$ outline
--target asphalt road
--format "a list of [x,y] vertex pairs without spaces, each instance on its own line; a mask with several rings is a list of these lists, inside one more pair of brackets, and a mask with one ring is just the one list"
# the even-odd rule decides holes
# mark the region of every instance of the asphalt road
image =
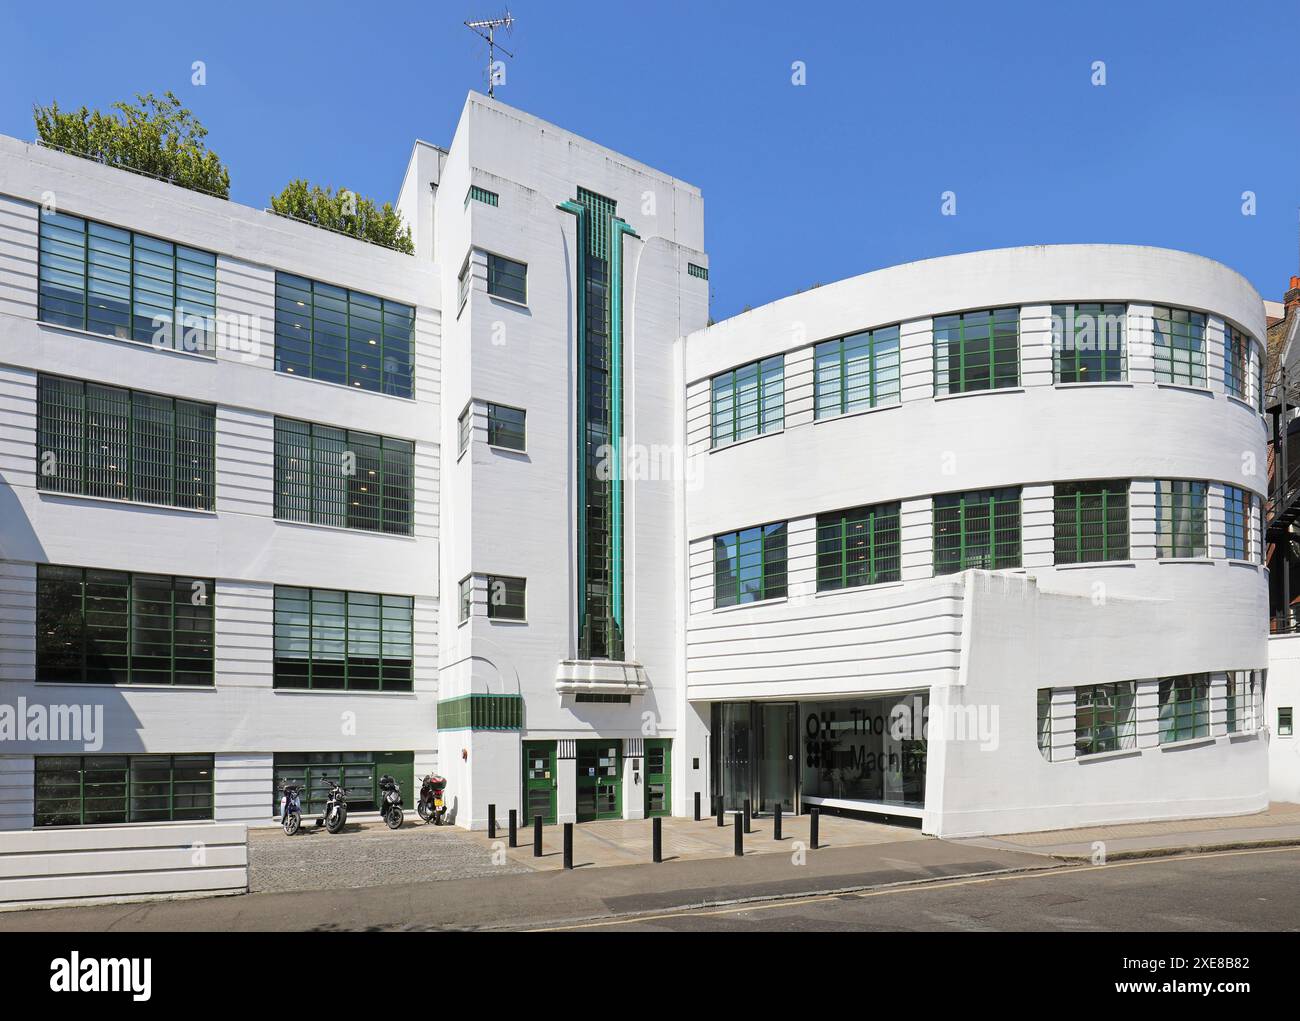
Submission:
[[1020,872],[851,893],[718,908],[664,912],[624,921],[601,921],[556,929],[600,931],[692,931],[696,932],[791,931],[921,931],[1014,932],[1037,931],[1300,932],[1300,847],[1211,853],[1171,859],[1144,859],[1039,872]]

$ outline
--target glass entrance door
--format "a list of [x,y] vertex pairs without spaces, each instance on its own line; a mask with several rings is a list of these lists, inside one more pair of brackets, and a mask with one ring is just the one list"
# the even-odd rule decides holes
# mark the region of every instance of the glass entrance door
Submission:
[[621,740],[585,740],[577,742],[577,802],[576,809],[578,822],[622,817],[621,790]]
[[724,810],[741,811],[747,798],[753,812],[771,812],[779,802],[785,812],[796,812],[798,801],[798,703],[737,702],[733,703],[713,703],[712,716],[714,755],[714,793],[722,797]]
[[793,703],[761,703],[757,706],[760,720],[760,753],[758,757],[758,797],[753,801],[759,812],[772,812],[779,803],[785,813],[793,813],[796,809],[797,779],[797,705]]
[[753,748],[752,705],[747,702],[735,703],[714,703],[714,714],[718,759],[716,773],[716,793],[721,795],[724,809],[729,811],[742,809],[744,800],[751,796]]

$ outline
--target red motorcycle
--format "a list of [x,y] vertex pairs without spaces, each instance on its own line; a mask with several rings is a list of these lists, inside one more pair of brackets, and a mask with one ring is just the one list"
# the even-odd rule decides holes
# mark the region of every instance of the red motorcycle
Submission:
[[447,810],[444,795],[447,780],[439,775],[431,773],[424,778],[417,807],[417,812],[423,821],[437,825],[441,825],[444,821]]

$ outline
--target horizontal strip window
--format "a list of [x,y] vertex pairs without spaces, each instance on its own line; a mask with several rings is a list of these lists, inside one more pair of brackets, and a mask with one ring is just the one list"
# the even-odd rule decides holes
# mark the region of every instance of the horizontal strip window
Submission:
[[900,580],[901,573],[900,503],[892,503],[853,509],[817,516],[817,591],[827,591]]
[[439,731],[460,729],[481,730],[521,730],[523,721],[524,705],[522,695],[508,695],[471,694],[439,702],[437,708],[437,727]]
[[493,207],[497,207],[499,203],[499,194],[476,185],[471,185],[466,193],[465,204],[466,208],[471,200],[480,202]]
[[487,293],[526,305],[527,299],[527,265],[488,252],[487,257]]
[[972,569],[996,570],[1021,566],[1021,492],[1019,488],[1000,489],[940,495],[933,499],[934,530],[933,545],[934,574],[941,575]]
[[413,397],[415,311],[412,306],[285,273],[276,272],[276,296],[275,369],[281,372],[405,398]]
[[299,784],[303,789],[302,808],[304,816],[322,812],[330,791],[330,782],[345,788],[348,807],[350,811],[372,811],[378,807],[378,779],[387,773],[397,780],[409,804],[414,798],[414,756],[412,752],[360,752],[296,752],[275,754],[273,758],[272,816],[279,815],[280,786],[286,782]]
[[1000,308],[938,317],[933,320],[935,389],[936,396],[1018,386],[1019,381],[1019,308]]
[[708,268],[692,263],[688,262],[687,269],[688,275],[700,279],[705,280],[709,280],[709,273]]
[[1128,495],[1130,483],[1126,480],[1056,483],[1054,496],[1055,564],[1066,564],[1126,560],[1130,556]]
[[1206,736],[1210,733],[1209,675],[1198,674],[1164,678],[1159,681],[1159,743],[1163,744]]
[[1110,684],[1075,687],[1075,752],[1080,756],[1133,748],[1137,747],[1136,682],[1127,681]]
[[38,564],[36,582],[36,680],[47,682],[211,686],[214,682],[214,580]]
[[1091,304],[1052,305],[1052,334],[1054,357],[1055,381],[1061,383],[1112,382],[1126,379],[1126,348],[1125,337],[1127,309],[1124,304]]
[[409,441],[283,418],[275,418],[275,518],[283,520],[406,535],[412,535],[414,444]]
[[1158,558],[1202,558],[1207,556],[1206,498],[1208,483],[1201,481],[1169,480],[1156,480],[1156,510],[1157,554]]
[[787,596],[787,522],[779,522],[714,536],[714,606],[722,607]]
[[784,425],[784,356],[775,356],[714,376],[711,381],[711,424],[712,444],[715,448],[754,436],[782,429]]
[[1234,486],[1224,486],[1225,512],[1225,558],[1242,560],[1250,559],[1249,540],[1248,533],[1253,497],[1249,491]]
[[526,412],[521,409],[490,403],[486,405],[488,432],[488,444],[520,451],[526,449]]
[[215,406],[61,377],[42,375],[38,376],[37,486],[40,490],[208,510],[214,507],[215,445]]
[[1156,306],[1153,310],[1153,335],[1156,381],[1197,386],[1206,386],[1206,318],[1203,314],[1182,309]]
[[98,756],[37,756],[34,765],[34,822],[37,827],[210,820],[214,818],[214,757],[211,753],[178,755]]
[[526,579],[517,577],[499,576],[488,575],[486,579],[487,595],[487,616],[492,619],[513,620],[525,621],[526,609]]
[[389,691],[411,692],[413,685],[413,598],[408,596],[276,586],[274,593],[274,688]]
[[631,696],[627,694],[581,692],[575,694],[575,703],[603,704],[630,704]]
[[1224,326],[1224,387],[1227,394],[1242,399],[1246,399],[1246,387],[1249,376],[1249,336],[1225,321]]
[[42,211],[39,226],[39,316],[42,321],[166,348],[209,353],[215,352],[216,280],[216,254],[78,217]]
[[898,403],[900,395],[899,326],[890,326],[818,344],[815,348],[815,416],[820,419],[886,404]]

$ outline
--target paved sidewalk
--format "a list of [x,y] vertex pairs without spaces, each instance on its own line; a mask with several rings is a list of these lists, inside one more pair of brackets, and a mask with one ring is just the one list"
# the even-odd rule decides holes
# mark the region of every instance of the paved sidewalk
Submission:
[[1041,854],[1068,862],[1093,860],[1097,844],[1101,844],[1107,861],[1166,854],[1291,844],[1300,844],[1300,804],[1272,803],[1265,813],[1210,819],[1194,819],[1114,825],[1004,835],[951,841],[971,847]]

